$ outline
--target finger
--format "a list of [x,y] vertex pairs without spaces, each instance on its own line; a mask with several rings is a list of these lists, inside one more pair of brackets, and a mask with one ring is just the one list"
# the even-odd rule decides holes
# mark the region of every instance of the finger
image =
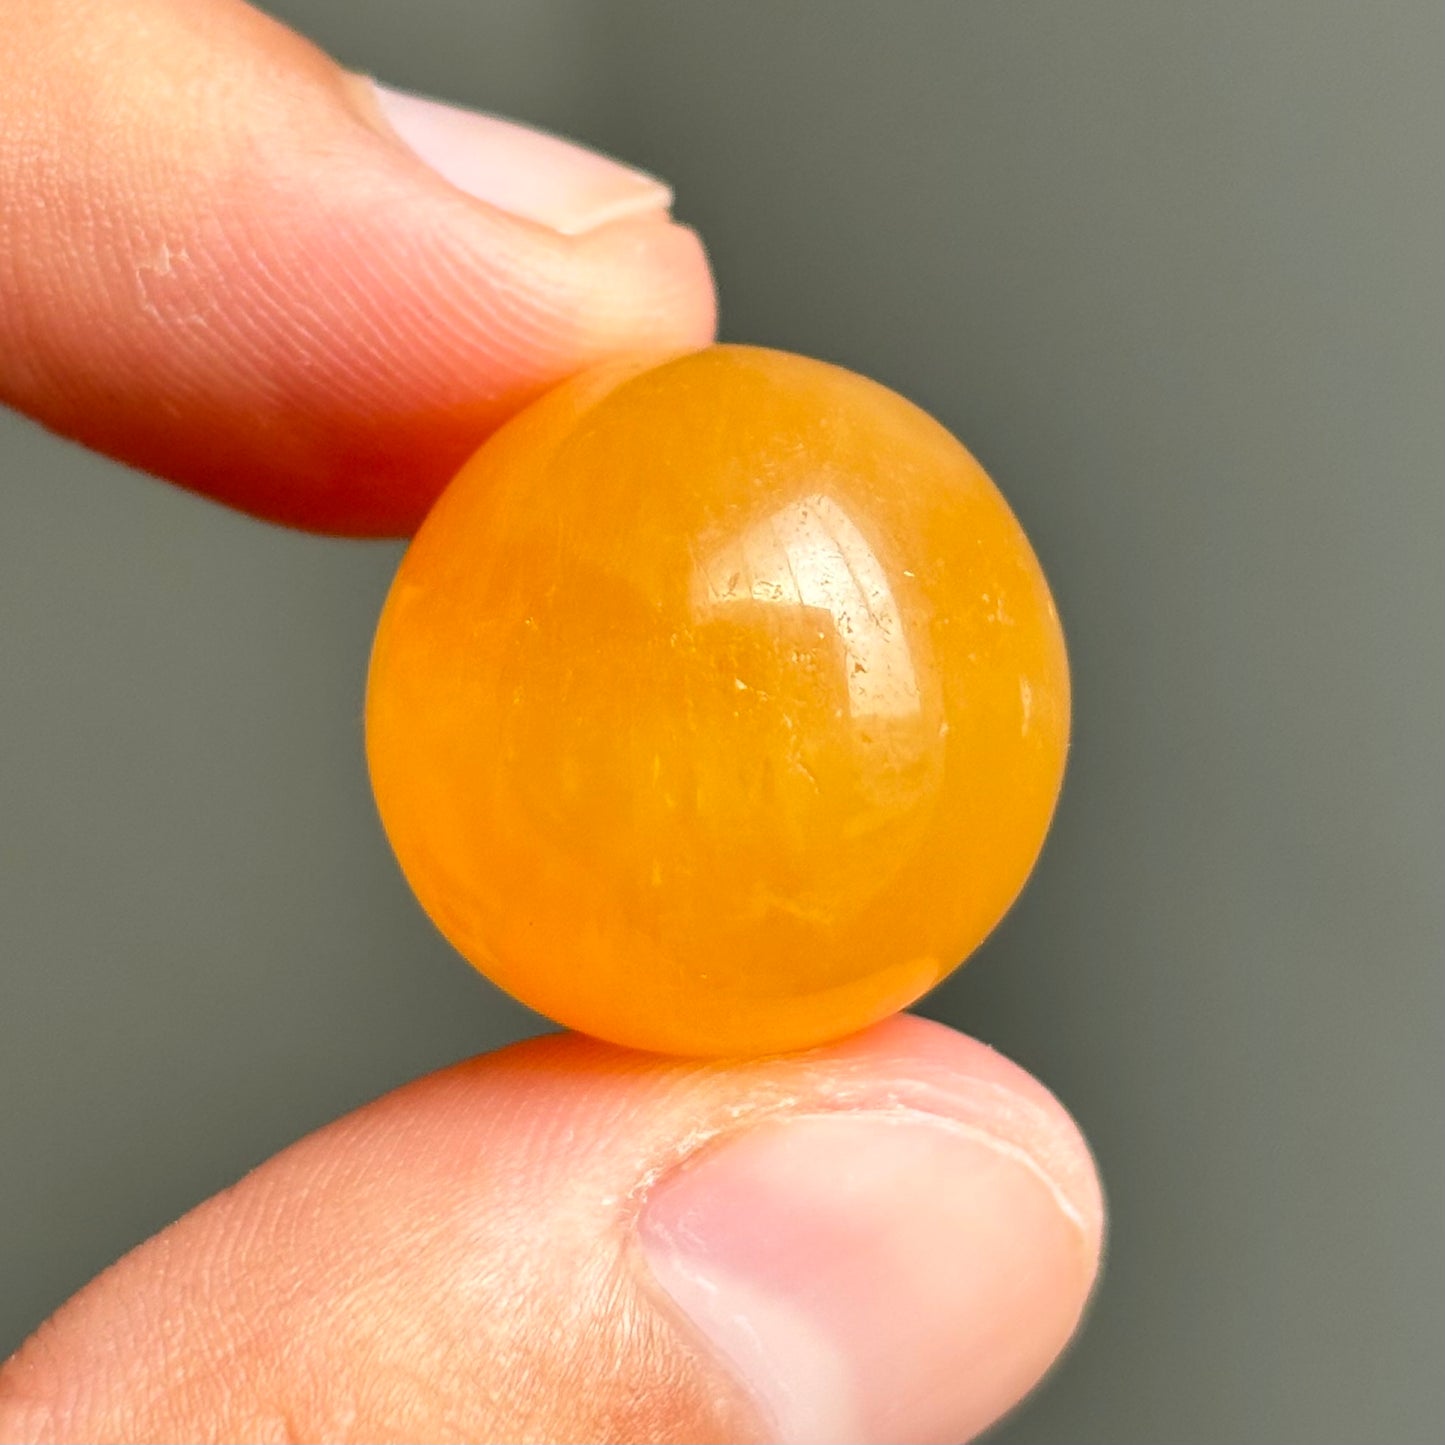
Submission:
[[1097,1268],[1102,1206],[1088,1153],[1074,1126],[1044,1088],[983,1046],[917,1019],[897,1018],[849,1041],[800,1055],[716,1065],[630,1054],[571,1035],[532,1042],[428,1076],[301,1141],[125,1258],[66,1305],[0,1373],[0,1436],[8,1440],[230,1440],[959,1441],[982,1429],[1034,1385],[1074,1330]]
[[0,399],[94,448],[257,514],[300,526],[360,534],[408,533],[457,465],[511,412],[556,381],[618,351],[691,348],[711,338],[715,309],[707,262],[695,234],[669,220],[667,187],[608,159],[518,126],[386,91],[347,73],[294,33],[235,0],[30,0],[7,26],[0,70]]

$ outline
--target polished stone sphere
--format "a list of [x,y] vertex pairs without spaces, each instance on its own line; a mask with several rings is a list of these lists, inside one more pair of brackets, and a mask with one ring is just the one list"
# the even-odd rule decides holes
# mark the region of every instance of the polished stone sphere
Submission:
[[367,705],[367,750],[382,820],[411,887],[444,934],[480,970],[525,1003],[565,1025],[630,1046],[681,1054],[747,1054],[806,1047],[858,1029],[912,1003],[978,946],[1019,893],[1041,847],[1063,776],[1069,728],[1069,676],[1060,625],[1038,560],[1002,496],[966,449],[928,415],[880,385],[821,362],[759,348],[720,346],[688,355],[621,362],[581,376],[533,404],[482,447],[446,490],[409,548],[387,601],[374,646]]

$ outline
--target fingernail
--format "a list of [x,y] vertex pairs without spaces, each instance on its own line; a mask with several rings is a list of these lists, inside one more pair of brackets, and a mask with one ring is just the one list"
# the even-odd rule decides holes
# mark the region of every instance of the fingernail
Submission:
[[772,1438],[787,1445],[808,1442],[958,1442],[978,1432],[1029,1391],[1067,1341],[1089,1293],[1097,1256],[1097,1219],[1070,1199],[1033,1158],[1013,1143],[967,1124],[911,1112],[815,1115],[761,1124],[712,1148],[661,1181],[648,1198],[638,1225],[644,1255],[661,1292],[752,1397]]
[[453,106],[367,81],[375,106],[392,131],[426,164],[457,188],[494,207],[570,236],[585,233],[611,222],[651,213],[666,214],[673,198],[670,188],[656,178],[567,140],[501,118]]

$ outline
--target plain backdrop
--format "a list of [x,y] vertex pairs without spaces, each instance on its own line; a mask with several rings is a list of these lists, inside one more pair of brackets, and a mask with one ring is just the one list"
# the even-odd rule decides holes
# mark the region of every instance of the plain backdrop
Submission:
[[[1114,1210],[1108,1268],[1085,1332],[1056,1375],[996,1436],[1005,1441],[1418,1445],[1445,1432],[1442,1057],[1442,15],[1436,3],[843,3],[598,3],[594,0],[278,0],[271,8],[352,65],[400,85],[511,114],[588,140],[665,176],[713,249],[727,337],[810,352],[875,375],[932,410],[981,456],[1021,515],[1053,580],[1074,656],[1078,716],[1070,777],[1055,832],[1024,900],[971,964],[922,1006],[1033,1068],[1068,1101],[1095,1144]],[[457,960],[409,899],[374,819],[360,743],[368,639],[400,547],[323,541],[265,528],[71,448],[7,414],[0,437],[0,1354],[115,1256],[301,1133],[424,1070],[544,1027]]]

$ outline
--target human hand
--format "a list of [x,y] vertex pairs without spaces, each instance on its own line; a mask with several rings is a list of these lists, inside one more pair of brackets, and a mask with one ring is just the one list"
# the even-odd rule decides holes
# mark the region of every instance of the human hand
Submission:
[[[1097,1267],[1103,1209],[1086,1145],[1045,1089],[980,1044],[916,1019],[902,1018],[806,1055],[716,1064],[633,1055],[572,1035],[537,1040],[427,1076],[299,1142],[132,1253],[78,1294],[0,1372],[0,1438],[8,1440],[960,1440],[986,1426],[1033,1385],[1073,1331]],[[462,458],[507,415],[559,379],[618,350],[704,344],[715,320],[707,260],[657,182],[525,130],[376,91],[273,22],[231,0],[27,0],[0,49],[0,398],[93,447],[276,522],[361,535],[406,533]]]

